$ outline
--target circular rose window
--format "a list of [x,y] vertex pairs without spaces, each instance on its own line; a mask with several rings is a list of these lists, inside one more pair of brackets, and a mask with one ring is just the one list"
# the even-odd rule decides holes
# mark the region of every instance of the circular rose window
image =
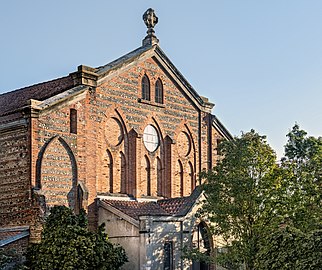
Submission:
[[149,152],[153,152],[158,148],[159,144],[159,139],[157,131],[155,127],[151,125],[147,125],[144,130],[143,137],[143,142],[146,148]]

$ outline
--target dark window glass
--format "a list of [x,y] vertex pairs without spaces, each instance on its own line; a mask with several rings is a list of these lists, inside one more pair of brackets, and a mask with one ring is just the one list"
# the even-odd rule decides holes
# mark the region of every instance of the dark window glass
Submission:
[[150,162],[146,155],[145,157],[146,163],[146,169],[145,167],[146,172],[147,188],[147,196],[151,196],[151,175]]
[[147,76],[145,74],[142,79],[142,99],[146,100],[150,100],[150,82]]
[[113,193],[113,161],[112,154],[107,149],[108,161],[107,165],[108,169],[109,191],[111,193]]
[[70,109],[70,133],[77,134],[77,110],[73,109]]
[[162,175],[162,166],[161,161],[159,157],[157,157],[157,195],[159,196],[163,196],[164,194],[163,188]]
[[180,196],[183,197],[184,195],[184,175],[183,166],[180,160],[178,160],[179,168],[179,175],[180,191]]
[[162,83],[160,79],[158,79],[155,85],[155,102],[158,103],[163,104],[163,87]]
[[173,270],[173,242],[171,241],[166,241],[164,245],[164,270]]
[[125,193],[127,193],[126,182],[126,159],[124,154],[122,153],[124,152],[120,152],[121,160],[121,191],[120,189],[121,193],[127,194]]

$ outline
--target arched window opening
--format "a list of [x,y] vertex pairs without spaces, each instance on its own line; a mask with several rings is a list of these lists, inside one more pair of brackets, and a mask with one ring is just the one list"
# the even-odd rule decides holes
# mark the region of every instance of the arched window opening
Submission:
[[77,200],[76,213],[79,214],[81,209],[83,208],[84,192],[81,186],[79,184],[77,187]]
[[112,193],[113,193],[113,184],[114,186],[113,177],[113,159],[111,154],[110,151],[107,150],[107,158],[108,156],[107,163],[107,168],[108,172],[107,177],[107,183],[109,186],[109,192]]
[[77,134],[77,110],[75,109],[70,109],[70,133],[75,134]]
[[158,103],[163,104],[163,85],[160,79],[159,78],[156,82],[155,87],[155,102]]
[[120,176],[121,180],[121,191],[120,189],[121,193],[122,193],[126,194],[127,191],[126,186],[126,160],[125,156],[123,152],[120,152],[121,164],[121,172],[120,170],[121,174]]
[[157,157],[157,196],[164,196],[164,191],[162,177],[162,166],[161,161],[159,157]]
[[[192,245],[193,243],[193,248],[196,248],[199,252],[209,256],[210,254],[211,256],[212,248],[212,240],[206,224],[202,221],[198,226],[196,231],[194,232],[193,236]],[[206,263],[198,261],[193,261],[192,268],[192,270],[207,270],[211,269],[211,266]]]
[[189,174],[190,178],[191,188],[191,192],[195,189],[196,185],[194,177],[194,171],[193,166],[191,162],[189,162],[189,166],[190,170]]
[[146,173],[147,189],[147,194],[145,195],[150,196],[151,196],[151,171],[150,162],[147,156],[145,156],[146,165],[145,169]]
[[113,158],[111,152],[108,150],[107,149],[104,153],[102,164],[102,175],[100,179],[99,180],[98,191],[103,193],[110,192],[112,193],[114,184],[113,181]]
[[144,75],[142,79],[141,86],[142,84],[142,99],[146,100],[150,100],[150,82],[148,77],[146,76],[148,75]]
[[179,170],[179,180],[180,192],[180,196],[183,197],[184,195],[184,175],[183,166],[180,160],[178,160]]
[[164,263],[163,269],[166,270],[173,270],[173,242],[171,241],[167,241],[164,243],[164,247],[163,250],[164,254],[163,265]]

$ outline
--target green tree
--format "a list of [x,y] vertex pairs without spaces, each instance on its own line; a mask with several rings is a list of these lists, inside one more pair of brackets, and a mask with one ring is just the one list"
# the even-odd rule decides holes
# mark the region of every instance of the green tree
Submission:
[[282,159],[280,167],[283,177],[280,178],[280,191],[279,201],[280,205],[279,209],[280,213],[283,217],[283,222],[278,226],[272,227],[272,230],[266,232],[261,240],[260,247],[260,251],[257,258],[257,269],[265,270],[290,269],[304,270],[309,269],[315,270],[322,269],[322,213],[321,209],[322,189],[322,139],[310,136],[296,124],[287,135],[288,139],[285,149],[285,157]]
[[219,151],[222,156],[213,170],[202,176],[207,179],[205,183],[205,194],[207,198],[203,212],[207,215],[214,225],[213,229],[215,234],[222,236],[226,243],[225,251],[218,256],[218,261],[223,265],[229,265],[229,269],[239,269],[242,264],[246,270],[254,269],[254,263],[259,247],[259,241],[263,233],[273,222],[278,223],[278,214],[274,209],[276,205],[279,191],[279,176],[275,153],[266,141],[265,136],[261,136],[253,130],[243,134],[240,138],[236,138],[232,141],[224,141],[219,146]]
[[322,203],[322,138],[316,138],[311,136],[307,136],[307,133],[296,124],[287,135],[288,139],[287,143],[285,146],[285,156],[282,160],[281,167],[284,171],[284,178],[282,184],[288,199],[288,211],[287,216],[292,225],[304,232],[316,229],[322,220],[321,201]]
[[212,171],[203,175],[207,179],[204,186],[207,199],[201,213],[209,216],[214,225],[213,232],[217,235],[221,236],[226,243],[225,247],[218,257],[218,262],[230,269],[288,269],[322,269],[320,257],[321,257],[321,229],[322,213],[321,209],[322,191],[322,139],[311,137],[296,124],[287,135],[288,141],[285,147],[285,157],[278,164],[274,152],[267,143],[264,136],[260,136],[253,130],[232,141],[225,141],[218,147],[222,157]]
[[275,230],[271,233],[266,235],[262,240],[261,247],[257,256],[256,265],[256,269],[261,270],[309,270],[318,270],[322,269],[322,229],[313,230],[305,233],[298,229],[288,225],[285,225]]
[[77,217],[69,208],[62,206],[56,206],[51,209],[51,213],[47,219],[43,230],[41,242],[30,247],[27,253],[27,260],[26,265],[32,269],[89,269],[112,270],[119,269],[127,260],[125,252],[123,248],[119,246],[115,246],[107,240],[107,236],[104,232],[103,224],[101,225],[96,233],[89,231],[87,227],[87,221],[84,210]]

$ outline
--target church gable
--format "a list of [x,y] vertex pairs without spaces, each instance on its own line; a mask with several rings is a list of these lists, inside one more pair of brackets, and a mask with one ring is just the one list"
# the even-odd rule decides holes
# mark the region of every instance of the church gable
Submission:
[[187,120],[192,127],[196,130],[198,126],[197,124],[198,110],[193,100],[188,97],[183,89],[176,85],[174,81],[151,57],[143,61],[138,63],[133,67],[102,83],[97,89],[97,104],[104,114],[104,109],[116,103],[126,116],[126,121],[129,125],[130,129],[132,128],[138,133],[141,128],[141,123],[145,122],[146,118],[152,115],[157,115],[160,125],[164,127],[164,133],[174,138],[174,131],[183,119]]

